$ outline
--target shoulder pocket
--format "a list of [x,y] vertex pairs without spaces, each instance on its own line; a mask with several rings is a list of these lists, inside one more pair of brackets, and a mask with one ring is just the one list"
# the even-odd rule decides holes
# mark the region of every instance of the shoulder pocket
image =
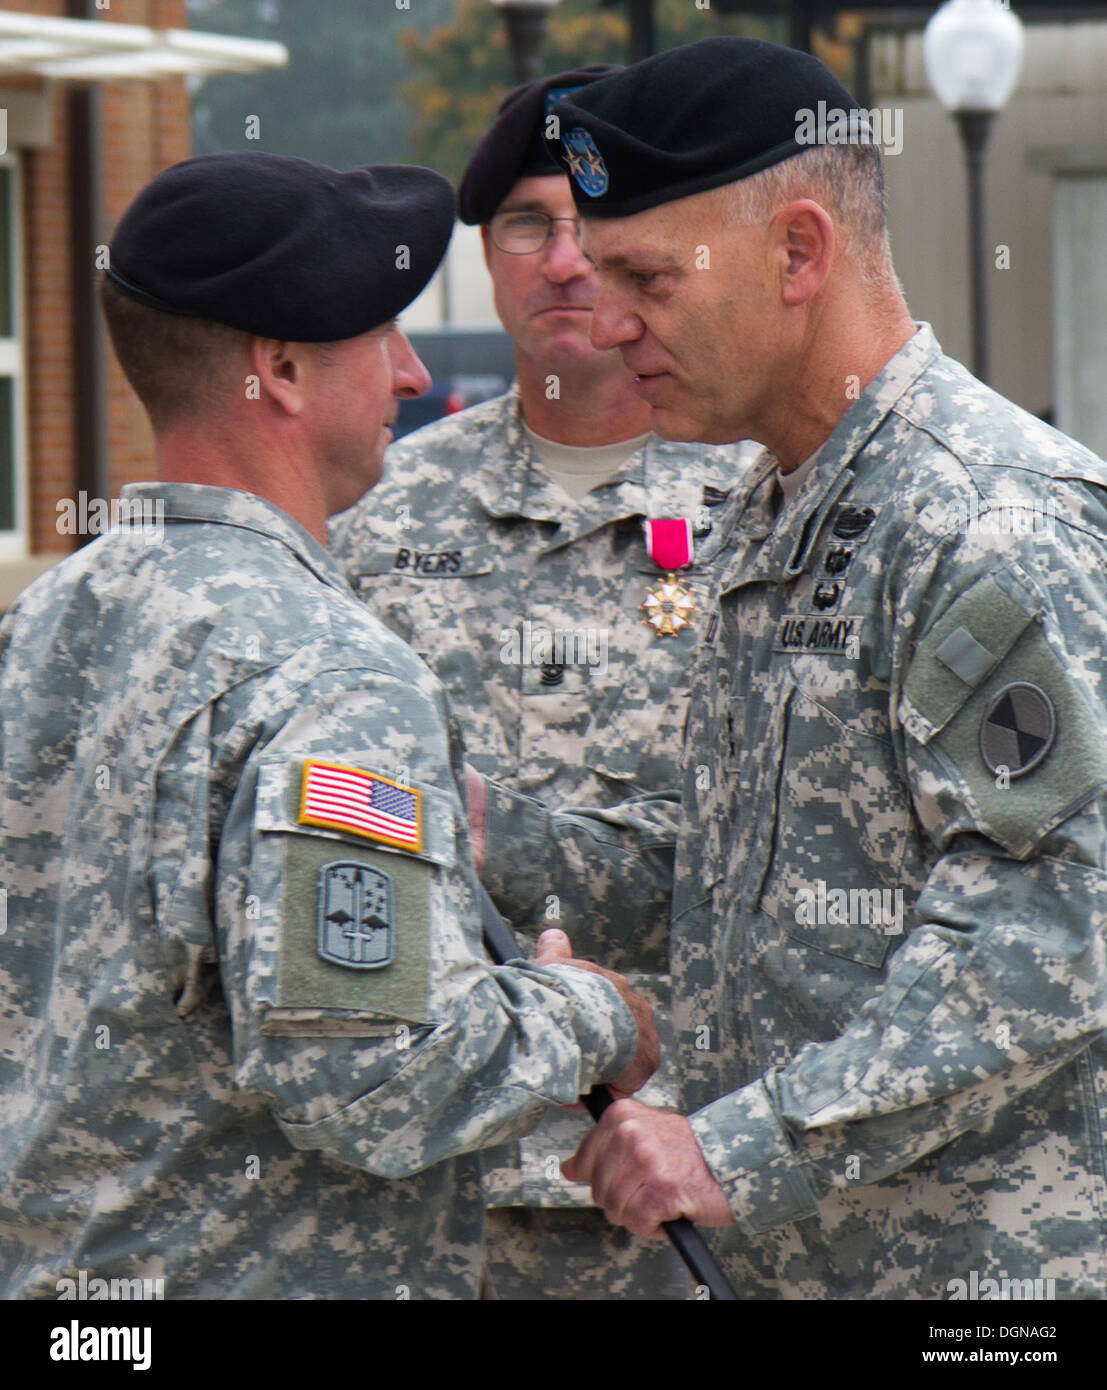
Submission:
[[429,1024],[431,926],[436,898],[436,866],[446,870],[456,863],[456,850],[451,799],[443,790],[421,783],[402,785],[381,770],[324,757],[262,763],[254,821],[260,838],[259,854],[268,865],[276,930],[268,985],[258,991],[258,1002],[266,1006],[262,1032],[316,1036],[379,1036],[394,1033],[396,1020]]
[[985,678],[1000,664],[1041,609],[1041,602],[1007,570],[979,579],[936,621],[918,644],[904,687],[898,714],[908,734],[925,745],[954,717]]
[[[930,786],[943,788],[955,804],[963,800],[971,827],[1022,859],[1030,854],[1045,835],[1107,788],[1107,750],[1104,746],[1102,704],[1089,701],[1073,665],[1060,661],[1039,621],[1032,621],[1000,664],[970,690],[956,711],[916,753],[917,761],[931,772]],[[1048,710],[1047,723],[1040,723],[1042,710]]]
[[[892,744],[845,724],[793,685],[782,704],[779,735],[772,742],[783,751],[775,770],[770,762],[761,801],[764,874],[751,880],[748,891],[758,894],[759,908],[777,921],[792,942],[878,970],[891,946],[907,929],[902,873],[910,815],[906,791],[899,779]],[[803,962],[799,969],[823,969]]]
[[[685,720],[694,665],[700,651],[710,600],[710,579],[703,570],[679,575],[696,606],[689,625],[673,635],[652,633],[643,617],[636,612],[631,623],[636,650],[624,659],[623,680],[595,712],[584,751],[584,762],[594,771],[614,781],[629,782],[647,791],[679,784]],[[645,599],[647,589],[655,590],[664,577],[653,563],[640,565],[636,582],[631,587],[635,607]]]
[[[351,764],[340,755],[261,763],[255,823],[259,831],[303,833],[348,844],[360,844],[381,852],[425,859],[449,869],[456,863],[456,847],[451,799],[442,789],[422,782],[403,783],[396,778],[397,769],[374,768],[366,764]],[[305,782],[310,782],[310,774],[316,774],[314,800],[305,806]],[[384,793],[384,800],[374,809],[373,795],[378,786]],[[414,805],[401,796],[406,790],[415,798]],[[333,778],[327,776],[329,769],[338,769]],[[391,800],[389,787],[399,794]]]

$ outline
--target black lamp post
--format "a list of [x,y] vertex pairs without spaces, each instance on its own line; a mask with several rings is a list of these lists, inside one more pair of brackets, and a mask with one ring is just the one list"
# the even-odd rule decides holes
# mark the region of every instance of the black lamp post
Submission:
[[516,83],[521,84],[536,80],[540,74],[540,53],[545,37],[549,16],[559,0],[491,0],[492,5],[503,15],[511,48]]
[[948,0],[930,19],[924,34],[924,56],[928,78],[941,103],[957,121],[967,163],[971,268],[972,365],[975,376],[986,382],[989,376],[988,303],[988,250],[985,227],[983,186],[986,148],[995,116],[1003,109],[1015,86],[1021,66],[1024,40],[1023,27],[1016,15],[998,0]]

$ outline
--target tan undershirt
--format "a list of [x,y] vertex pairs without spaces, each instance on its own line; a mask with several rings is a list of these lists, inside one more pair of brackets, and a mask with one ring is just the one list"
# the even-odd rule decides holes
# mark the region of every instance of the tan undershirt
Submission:
[[611,481],[628,458],[641,448],[651,436],[648,432],[635,438],[601,446],[570,446],[539,436],[523,422],[523,432],[553,480],[575,501],[580,501],[594,488]]
[[808,458],[795,469],[786,474],[778,471],[776,477],[777,483],[783,496],[782,504],[787,507],[794,501],[800,490],[817,463],[818,453]]

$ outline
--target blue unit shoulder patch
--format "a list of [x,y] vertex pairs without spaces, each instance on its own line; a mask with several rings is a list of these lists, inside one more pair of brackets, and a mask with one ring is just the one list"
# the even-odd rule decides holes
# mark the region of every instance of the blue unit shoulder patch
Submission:
[[337,965],[359,970],[378,969],[390,964],[393,956],[394,904],[393,883],[391,875],[362,863],[351,861],[333,861],[321,867],[318,880],[318,920],[317,953],[323,959]]

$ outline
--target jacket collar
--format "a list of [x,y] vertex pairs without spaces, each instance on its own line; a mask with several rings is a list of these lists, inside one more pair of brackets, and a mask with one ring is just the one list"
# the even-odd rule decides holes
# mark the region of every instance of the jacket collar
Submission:
[[506,395],[501,419],[482,439],[483,460],[473,478],[474,493],[490,516],[499,519],[521,519],[550,523],[558,528],[540,553],[547,554],[614,522],[650,515],[648,481],[653,444],[652,439],[622,463],[611,482],[590,492],[578,502],[568,496],[553,480],[527,438],[521,420],[517,382]]
[[225,525],[257,533],[285,545],[320,580],[348,595],[350,588],[335,559],[308,531],[277,505],[252,493],[235,489],[196,484],[157,482],[126,484],[120,495],[141,505],[147,515],[151,506],[166,525],[195,522]]
[[890,360],[838,422],[837,426],[815,453],[815,464],[795,499],[787,508],[776,509],[775,458],[769,453],[763,455],[731,515],[730,534],[764,542],[753,550],[742,545],[724,571],[719,591],[754,581],[786,582],[804,571],[825,523],[854,480],[852,462],[924,371],[941,355],[941,349],[928,323],[920,323],[914,336]]

